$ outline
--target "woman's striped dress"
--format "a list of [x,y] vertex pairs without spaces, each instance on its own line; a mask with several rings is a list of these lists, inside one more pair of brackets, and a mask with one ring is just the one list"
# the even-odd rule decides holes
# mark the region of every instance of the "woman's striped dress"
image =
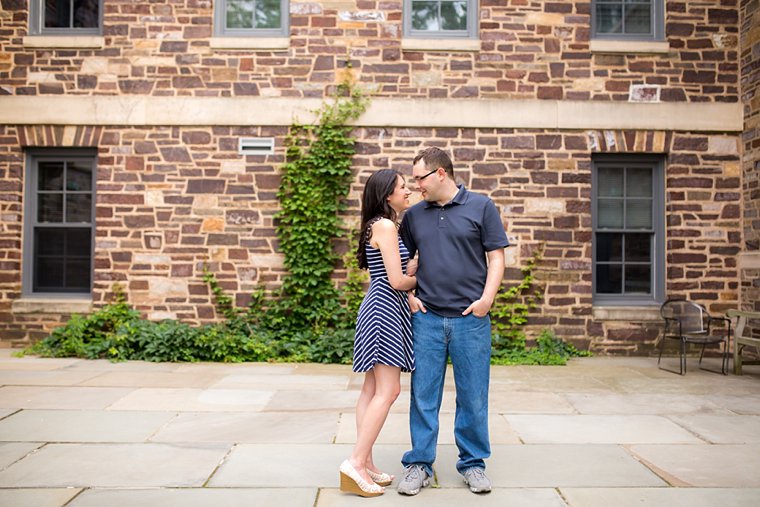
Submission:
[[[371,280],[369,289],[360,307],[357,319],[354,345],[353,372],[365,372],[371,370],[376,363],[400,367],[403,372],[411,372],[414,368],[414,358],[412,344],[411,315],[406,293],[392,288],[389,282],[380,251],[366,244],[366,252]],[[405,272],[409,257],[408,251],[399,236],[399,249],[401,257],[402,271]]]

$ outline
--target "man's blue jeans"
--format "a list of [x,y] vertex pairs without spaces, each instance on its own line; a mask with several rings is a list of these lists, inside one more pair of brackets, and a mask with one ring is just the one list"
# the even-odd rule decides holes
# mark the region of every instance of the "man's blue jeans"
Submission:
[[402,461],[404,467],[413,464],[423,465],[430,477],[435,459],[439,424],[439,414],[442,398],[447,361],[449,355],[453,366],[456,391],[455,440],[460,453],[456,469],[461,473],[472,467],[485,468],[484,459],[490,456],[490,447],[488,429],[488,401],[491,343],[490,316],[479,318],[472,315],[452,318],[439,316],[429,311],[425,313],[419,311],[412,316],[414,350],[416,367],[411,377],[410,430],[413,449],[404,454]]

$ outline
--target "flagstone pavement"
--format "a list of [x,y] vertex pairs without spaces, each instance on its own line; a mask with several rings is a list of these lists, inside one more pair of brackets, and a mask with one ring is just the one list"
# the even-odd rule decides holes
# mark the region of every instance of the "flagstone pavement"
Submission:
[[[453,438],[454,394],[451,370],[447,375],[436,466],[437,482],[414,497],[402,497],[392,484],[381,498],[363,499],[338,491],[338,465],[349,453],[355,437],[354,408],[362,379],[347,366],[306,364],[117,363],[71,359],[16,358],[7,350],[0,350],[0,507],[266,506],[286,507],[389,506],[568,506],[575,507],[682,506],[760,506],[760,367],[747,367],[742,377],[700,371],[692,359],[685,377],[657,369],[656,358],[577,358],[564,367],[494,366],[491,373],[490,420],[492,455],[486,465],[495,489],[488,495],[474,495],[468,491],[454,467],[457,453]],[[403,471],[398,459],[408,447],[409,375],[402,375],[403,387],[375,447],[376,464],[397,475]],[[676,358],[663,359],[676,368]],[[706,360],[708,366],[717,367],[717,360]]]

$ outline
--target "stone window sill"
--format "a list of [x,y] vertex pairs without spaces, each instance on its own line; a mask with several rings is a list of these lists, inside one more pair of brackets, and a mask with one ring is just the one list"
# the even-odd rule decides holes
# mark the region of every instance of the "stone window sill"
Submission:
[[210,40],[210,47],[213,49],[233,49],[256,50],[288,49],[290,45],[290,37],[212,37]]
[[55,49],[102,49],[105,45],[105,38],[101,36],[62,36],[34,35],[23,37],[22,45],[26,48]]
[[15,299],[12,304],[12,313],[21,314],[86,314],[92,312],[92,299],[86,298],[72,298],[68,299],[64,298],[30,298]]
[[619,321],[642,322],[662,321],[659,304],[658,306],[594,306],[592,310],[592,315],[594,320],[607,321]]
[[603,40],[597,39],[590,41],[590,50],[593,53],[610,54],[666,54],[670,51],[670,46],[668,41],[632,41],[610,40]]
[[401,49],[407,51],[480,51],[481,47],[481,41],[477,39],[423,38],[401,38]]

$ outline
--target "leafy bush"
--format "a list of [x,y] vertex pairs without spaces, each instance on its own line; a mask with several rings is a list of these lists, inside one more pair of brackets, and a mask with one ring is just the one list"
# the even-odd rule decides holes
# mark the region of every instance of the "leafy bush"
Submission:
[[30,347],[29,352],[49,357],[81,357],[91,359],[109,356],[110,340],[114,333],[125,324],[139,321],[141,315],[126,303],[123,293],[118,285],[114,287],[115,297],[115,302],[87,316],[74,315],[64,327],[57,328],[46,338]]
[[535,347],[527,347],[525,337],[509,340],[505,340],[497,335],[493,336],[495,344],[492,350],[492,364],[505,365],[565,365],[570,357],[591,356],[589,351],[580,351],[574,346],[557,338],[553,331],[544,328],[537,339]]

